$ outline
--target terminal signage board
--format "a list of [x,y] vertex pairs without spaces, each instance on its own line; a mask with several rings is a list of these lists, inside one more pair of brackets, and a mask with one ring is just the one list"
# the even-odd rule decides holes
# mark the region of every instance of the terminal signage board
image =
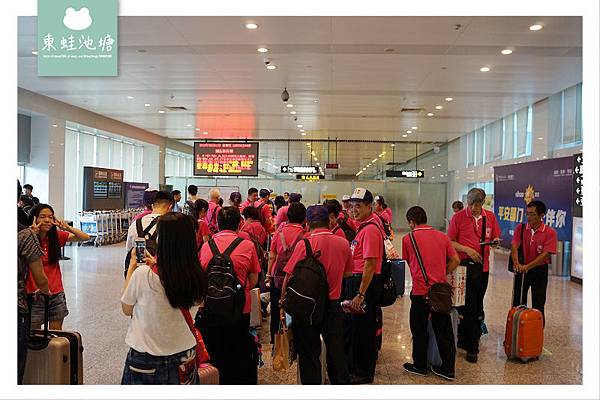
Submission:
[[408,178],[424,178],[424,170],[387,170],[386,173],[386,177]]
[[583,207],[583,154],[580,153],[573,156],[574,161],[573,174],[573,217],[582,217]]
[[326,165],[326,169],[339,169],[339,164],[337,163],[327,163]]
[[316,181],[324,178],[325,177],[319,174],[298,174],[297,176],[296,174],[296,179],[300,180],[311,181]]
[[315,166],[282,166],[281,169],[281,173],[285,173],[306,174],[319,174],[320,172],[319,168]]
[[519,223],[527,223],[526,212],[526,205],[533,200],[541,200],[547,205],[547,212],[544,218],[544,223],[556,230],[559,241],[572,241],[573,204],[572,191],[564,188],[571,188],[573,184],[573,157],[564,157],[525,163],[494,167],[494,212],[499,223],[503,247],[509,248],[515,229]]
[[194,142],[194,168],[193,172],[195,176],[258,176],[258,142]]

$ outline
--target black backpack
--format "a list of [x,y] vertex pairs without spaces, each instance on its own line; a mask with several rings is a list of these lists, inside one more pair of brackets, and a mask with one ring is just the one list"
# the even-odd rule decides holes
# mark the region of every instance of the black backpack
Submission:
[[273,270],[273,282],[276,288],[281,289],[285,276],[284,268],[291,257],[294,251],[296,245],[301,239],[302,241],[303,234],[300,232],[292,244],[288,246],[285,241],[285,237],[282,229],[279,232],[280,237],[280,241],[283,248],[283,251],[277,254],[277,258]]
[[[386,307],[394,304],[396,300],[397,296],[397,291],[394,279],[393,278],[391,270],[391,262],[387,259],[385,249],[385,243],[384,241],[383,248],[380,279],[382,284],[382,290],[378,305],[381,307]],[[367,223],[359,228],[356,233],[358,234],[359,231],[368,225],[373,225],[377,227],[377,225],[373,223]]]
[[350,244],[353,241],[356,236],[356,231],[351,228],[348,223],[349,218],[346,212],[343,212],[344,216],[344,218],[339,218],[337,219],[338,225],[335,229],[334,227],[334,233],[339,228],[340,230],[341,228]]
[[240,283],[235,273],[232,261],[230,256],[234,250],[244,239],[238,237],[231,243],[223,253],[220,253],[214,239],[209,240],[208,245],[210,246],[213,256],[208,265],[207,271],[208,277],[208,287],[206,295],[203,316],[208,326],[233,326],[238,324],[242,317],[243,310],[245,303],[245,288]]
[[300,321],[305,324],[315,326],[321,325],[325,318],[327,301],[329,292],[326,273],[323,264],[319,261],[320,251],[313,253],[310,243],[308,239],[303,239],[306,247],[306,257],[296,264],[293,275],[289,278],[283,303],[283,308],[288,314],[292,316],[293,321]]
[[[151,229],[156,225],[158,221],[158,217],[155,217],[145,229],[143,229],[142,218],[136,219],[136,225],[137,237],[145,239],[146,249],[152,256],[156,255],[157,244],[156,240],[159,230],[155,229],[154,233],[150,235]],[[127,276],[127,274],[131,258],[131,250],[126,254],[124,275]]]

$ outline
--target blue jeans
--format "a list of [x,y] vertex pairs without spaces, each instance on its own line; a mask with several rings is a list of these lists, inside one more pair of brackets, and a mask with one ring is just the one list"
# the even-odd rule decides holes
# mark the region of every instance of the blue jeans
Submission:
[[151,384],[157,385],[166,384],[199,384],[198,372],[195,362],[195,346],[194,348],[175,354],[167,356],[154,356],[147,353],[139,352],[131,348],[128,353],[123,373],[121,384],[126,385]]

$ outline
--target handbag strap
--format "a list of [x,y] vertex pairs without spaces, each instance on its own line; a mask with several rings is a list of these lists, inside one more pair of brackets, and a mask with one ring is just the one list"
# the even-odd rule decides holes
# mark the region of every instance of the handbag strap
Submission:
[[[485,243],[486,229],[486,216],[484,215],[482,215],[482,226],[481,243]],[[483,244],[479,247],[481,248],[481,253],[483,259],[485,256],[485,247]]]
[[426,286],[429,287],[429,282],[423,263],[421,255],[414,236],[412,231],[411,233],[410,231],[409,236],[416,255],[419,266],[425,281]]

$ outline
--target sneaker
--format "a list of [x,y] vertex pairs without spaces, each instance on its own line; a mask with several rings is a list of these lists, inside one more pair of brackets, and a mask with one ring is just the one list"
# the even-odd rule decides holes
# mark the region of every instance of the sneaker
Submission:
[[473,352],[467,352],[466,359],[468,362],[473,363],[477,363],[478,357],[477,353]]
[[449,381],[454,381],[455,377],[455,374],[453,373],[449,373],[442,371],[440,367],[437,367],[431,366],[431,370],[434,374],[443,378]]
[[373,383],[374,377],[370,376],[360,376],[352,374],[350,374],[350,384],[354,385],[369,384]]
[[427,376],[427,370],[421,370],[415,367],[414,364],[410,363],[404,363],[403,366],[406,371],[410,373],[422,376]]

